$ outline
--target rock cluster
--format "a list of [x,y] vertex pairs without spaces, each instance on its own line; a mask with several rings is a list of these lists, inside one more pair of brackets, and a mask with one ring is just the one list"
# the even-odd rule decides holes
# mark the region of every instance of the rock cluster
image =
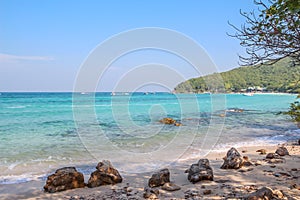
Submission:
[[213,181],[213,171],[211,167],[210,168],[209,160],[207,159],[200,159],[197,164],[192,164],[188,170],[186,171],[188,174],[188,180],[193,183],[195,183],[204,180],[208,180]]
[[88,181],[88,182],[87,186],[91,188],[96,187],[103,185],[107,185],[120,183],[122,182],[122,178],[117,169],[114,168],[110,162],[111,161],[105,160],[103,161],[98,163],[97,167],[96,168],[97,170],[93,172],[92,173]]
[[75,167],[66,167],[58,169],[54,174],[48,176],[45,187],[44,188],[45,191],[51,193],[62,191],[70,189],[79,188],[85,187],[84,178],[83,174],[77,171]]
[[[83,174],[77,171],[75,167],[67,167],[56,170],[54,174],[48,176],[46,183],[44,187],[45,192],[49,192],[52,193],[72,189],[85,187],[84,178]],[[122,182],[122,178],[118,171],[113,167],[110,161],[103,161],[99,162],[96,168],[97,170],[92,173],[88,182],[87,186],[90,187],[97,187],[97,186],[113,184],[120,183]]]
[[243,158],[237,150],[233,147],[227,152],[226,158],[225,156],[224,161],[224,162],[222,166],[221,165],[221,169],[237,169],[241,168],[244,164],[244,162],[245,162]]

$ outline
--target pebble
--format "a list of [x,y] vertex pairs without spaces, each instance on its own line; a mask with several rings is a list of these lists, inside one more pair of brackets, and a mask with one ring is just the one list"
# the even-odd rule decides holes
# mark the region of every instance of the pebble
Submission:
[[204,190],[203,193],[204,195],[208,195],[212,193],[212,191],[208,189],[206,190]]

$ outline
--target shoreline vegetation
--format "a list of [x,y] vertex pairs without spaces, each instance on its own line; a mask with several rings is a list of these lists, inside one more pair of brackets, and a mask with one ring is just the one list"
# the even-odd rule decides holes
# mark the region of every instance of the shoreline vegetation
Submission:
[[215,93],[243,93],[247,92],[288,93],[300,93],[300,78],[300,65],[291,65],[291,58],[285,58],[272,65],[265,65],[245,66],[233,69],[225,72],[217,73],[212,74],[196,78],[190,79],[177,85],[174,90],[177,93],[204,93],[208,92]]
[[[149,180],[156,176],[155,173],[147,173],[127,174],[123,172],[120,173],[123,179],[121,183],[90,188],[86,187],[53,193],[44,192],[42,188],[45,184],[46,180],[33,181],[25,183],[6,185],[1,185],[0,190],[0,195],[1,199],[67,199],[72,200],[79,199],[83,200],[102,199],[255,199],[253,195],[259,196],[261,192],[270,198],[277,199],[299,199],[300,193],[300,148],[299,141],[293,141],[295,142],[270,146],[246,146],[237,148],[237,153],[234,149],[232,154],[224,152],[213,152],[206,156],[204,160],[204,168],[198,168],[198,181],[193,182],[190,178],[191,171],[195,170],[195,166],[198,160],[186,160],[174,166],[168,167],[169,179],[163,179],[172,182],[168,184],[169,190],[164,183],[153,186],[153,182]],[[208,171],[202,170],[212,170],[213,176],[206,180],[205,178]],[[100,162],[97,167],[96,171],[101,169],[104,165]],[[85,182],[90,179],[90,175],[86,174],[84,176]],[[172,191],[171,186],[177,188]],[[231,163],[238,163],[238,166]],[[149,187],[150,181],[152,185]],[[206,158],[209,163],[206,163]],[[111,173],[110,171],[105,171]]]

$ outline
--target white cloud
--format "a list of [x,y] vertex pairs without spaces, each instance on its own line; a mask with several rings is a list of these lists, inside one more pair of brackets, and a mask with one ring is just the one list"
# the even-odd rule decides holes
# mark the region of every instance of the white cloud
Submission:
[[51,57],[45,56],[23,56],[8,54],[4,54],[0,53],[0,62],[10,62],[27,61],[48,61],[55,60]]

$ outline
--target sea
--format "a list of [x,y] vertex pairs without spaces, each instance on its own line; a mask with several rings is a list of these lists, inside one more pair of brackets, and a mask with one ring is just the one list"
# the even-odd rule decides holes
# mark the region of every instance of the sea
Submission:
[[[122,173],[135,173],[151,171],[163,167],[194,158],[202,158],[210,152],[222,152],[231,147],[272,145],[294,140],[299,138],[300,132],[288,116],[277,113],[288,110],[290,104],[296,100],[296,95],[286,94],[255,94],[251,97],[240,94],[175,94],[163,92],[109,93],[11,93],[5,92],[0,94],[0,184],[12,184],[26,182],[34,180],[43,180],[59,167],[74,166],[84,174],[88,174],[94,170],[97,163],[102,160],[110,160]],[[176,120],[176,124],[164,124],[159,121],[167,117]]]

